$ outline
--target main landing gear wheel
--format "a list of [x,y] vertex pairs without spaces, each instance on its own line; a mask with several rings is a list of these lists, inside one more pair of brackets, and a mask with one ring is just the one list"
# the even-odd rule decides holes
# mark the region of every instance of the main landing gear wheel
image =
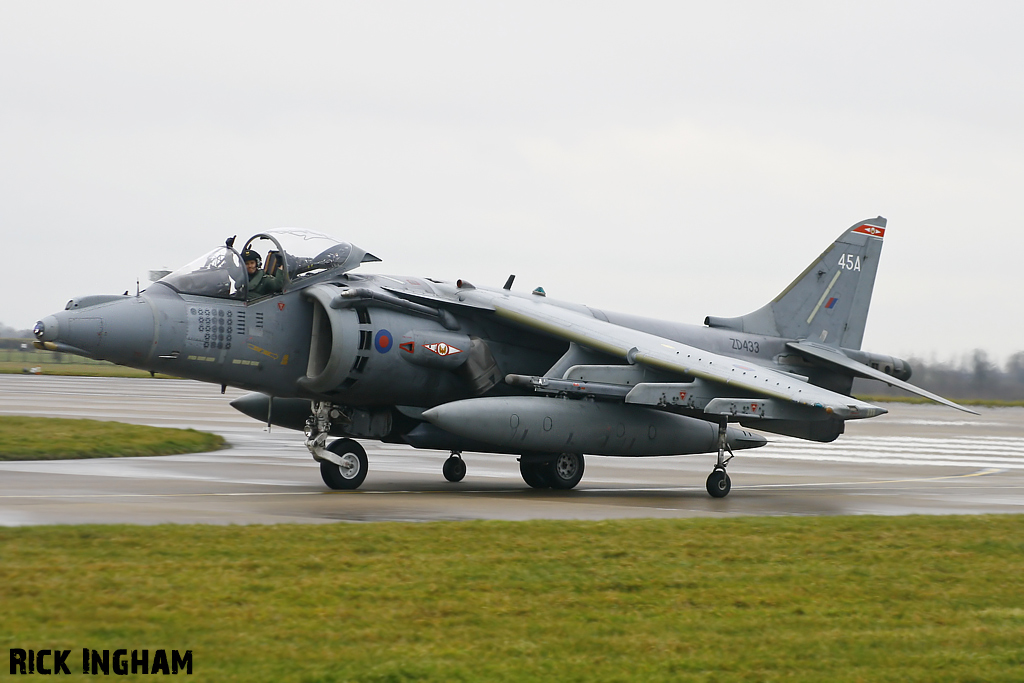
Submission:
[[560,453],[549,463],[545,474],[552,488],[566,490],[574,488],[581,481],[584,471],[584,458],[583,454],[567,453]]
[[545,489],[551,487],[545,471],[549,463],[537,462],[528,462],[520,458],[520,470],[522,478],[530,487],[538,489]]
[[574,488],[581,481],[584,471],[584,458],[583,454],[567,453],[553,454],[549,461],[526,460],[525,456],[520,458],[520,471],[524,480],[529,486],[539,489],[551,488],[555,489],[566,490]]
[[725,497],[731,491],[731,480],[724,469],[716,469],[707,477],[706,486],[708,492],[712,497],[721,498]]
[[335,440],[326,449],[341,459],[341,465],[327,460],[320,460],[321,475],[325,484],[333,490],[350,490],[358,488],[365,479],[368,468],[368,463],[365,451],[359,443],[351,439],[344,438]]
[[467,470],[467,466],[459,454],[453,452],[448,459],[444,462],[442,470],[444,476],[447,481],[454,483],[462,481],[466,474]]

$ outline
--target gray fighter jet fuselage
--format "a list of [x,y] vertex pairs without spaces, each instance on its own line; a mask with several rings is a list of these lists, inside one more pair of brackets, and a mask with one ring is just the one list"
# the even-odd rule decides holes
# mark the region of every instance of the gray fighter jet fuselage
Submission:
[[[845,420],[872,417],[886,411],[848,396],[855,376],[880,380],[963,410],[951,402],[907,384],[911,368],[901,359],[859,350],[886,223],[879,217],[852,226],[771,303],[747,316],[726,319],[709,316],[701,326],[638,317],[549,299],[542,290],[513,291],[513,276],[502,289],[417,277],[353,273],[361,263],[380,260],[355,246],[318,233],[290,229],[262,232],[248,241],[241,254],[266,253],[266,268],[255,277],[280,282],[280,291],[253,297],[242,257],[230,241],[133,296],[89,296],[70,300],[65,310],[46,317],[35,326],[36,346],[255,392],[231,402],[241,412],[271,424],[301,430],[328,486],[342,490],[360,486],[369,465],[358,438],[452,451],[442,470],[449,481],[460,481],[466,472],[462,451],[517,454],[523,479],[534,488],[573,488],[584,474],[584,455],[646,456],[718,452],[718,460],[706,486],[711,496],[724,497],[732,486],[725,469],[733,451],[767,443],[755,430],[826,442],[843,434]],[[328,434],[343,437],[328,444]]]

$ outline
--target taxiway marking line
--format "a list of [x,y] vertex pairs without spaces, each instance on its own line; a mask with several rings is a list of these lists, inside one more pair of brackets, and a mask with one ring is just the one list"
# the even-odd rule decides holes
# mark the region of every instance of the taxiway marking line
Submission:
[[827,486],[837,486],[879,484],[912,483],[961,479],[985,476],[1001,473],[1006,470],[994,468],[988,468],[979,471],[967,474],[925,478],[918,478],[894,480],[876,480],[861,482],[836,482],[832,483],[822,482],[817,482],[793,484],[764,484],[744,485],[742,489],[765,488]]

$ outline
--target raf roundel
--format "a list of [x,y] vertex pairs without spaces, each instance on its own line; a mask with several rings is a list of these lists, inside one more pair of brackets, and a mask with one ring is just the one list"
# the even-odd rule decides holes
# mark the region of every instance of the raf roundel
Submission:
[[378,331],[375,337],[374,344],[377,351],[381,353],[386,353],[391,350],[393,343],[393,337],[389,331],[383,329]]

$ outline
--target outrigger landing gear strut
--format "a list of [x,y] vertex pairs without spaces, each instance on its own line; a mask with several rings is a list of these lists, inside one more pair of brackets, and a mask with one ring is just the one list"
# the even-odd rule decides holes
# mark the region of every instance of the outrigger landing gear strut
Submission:
[[[731,491],[731,481],[726,471],[727,465],[734,455],[727,441],[728,417],[721,417],[718,426],[718,453],[717,462],[712,472],[707,479],[706,484],[707,491],[712,497],[721,498],[725,497]],[[725,457],[725,452],[729,452],[729,458]]]

